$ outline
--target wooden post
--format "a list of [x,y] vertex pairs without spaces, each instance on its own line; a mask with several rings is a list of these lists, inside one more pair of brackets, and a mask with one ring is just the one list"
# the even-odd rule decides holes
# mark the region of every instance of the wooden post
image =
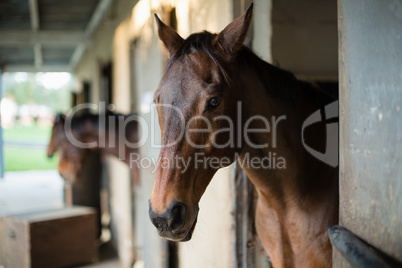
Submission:
[[101,232],[100,193],[101,173],[101,168],[100,153],[97,151],[91,151],[83,164],[82,169],[75,182],[71,184],[67,183],[66,182],[64,191],[65,197],[65,205],[70,206],[74,205],[77,206],[85,206],[94,208],[97,212],[98,232],[99,237]]
[[[3,145],[2,124],[1,126],[1,112],[0,115],[0,179],[4,177],[5,168],[4,163]],[[2,99],[2,73],[0,69],[0,102]],[[1,104],[0,107],[1,109]]]
[[235,256],[236,267],[240,267],[245,268],[250,267],[254,267],[258,268],[263,267],[273,267],[268,257],[259,242],[257,237],[254,224],[255,211],[257,196],[257,194],[251,182],[238,163],[236,163],[236,173],[234,177],[235,182],[234,186],[235,195],[234,193],[235,212],[233,216],[234,225],[235,226],[234,238]]

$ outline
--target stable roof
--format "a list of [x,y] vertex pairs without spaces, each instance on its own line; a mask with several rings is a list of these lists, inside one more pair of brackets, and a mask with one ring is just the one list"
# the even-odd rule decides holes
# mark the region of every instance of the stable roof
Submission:
[[28,72],[61,71],[72,72],[84,53],[86,47],[90,44],[92,35],[110,7],[113,0],[0,0],[0,70],[9,72],[22,71]]

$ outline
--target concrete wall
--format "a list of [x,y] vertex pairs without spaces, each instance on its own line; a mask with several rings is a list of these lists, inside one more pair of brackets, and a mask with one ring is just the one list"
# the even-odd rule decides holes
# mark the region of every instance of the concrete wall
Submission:
[[111,222],[111,228],[113,243],[118,253],[121,263],[121,267],[131,267],[135,257],[133,249],[135,246],[134,236],[132,227],[133,223],[131,215],[133,210],[132,203],[132,183],[129,171],[125,164],[114,157],[108,157],[107,159],[109,183],[109,198]]
[[[339,4],[340,56],[340,217],[340,225],[344,226],[374,247],[402,263],[402,165],[401,161],[402,143],[401,135],[402,127],[402,48],[401,44],[402,4],[397,1],[365,1],[363,6],[360,1],[349,1],[341,0]],[[349,267],[346,261],[335,249],[334,267]]]
[[273,33],[272,24],[272,0],[254,0],[254,16],[252,28],[252,48],[255,53],[260,57],[266,61],[272,64],[272,37]]

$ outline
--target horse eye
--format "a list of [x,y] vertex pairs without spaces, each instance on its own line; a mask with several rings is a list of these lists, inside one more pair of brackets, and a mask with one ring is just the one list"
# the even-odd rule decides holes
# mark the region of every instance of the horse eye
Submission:
[[208,107],[211,111],[212,110],[219,106],[220,102],[220,98],[218,97],[213,97],[215,98],[211,98],[208,102]]

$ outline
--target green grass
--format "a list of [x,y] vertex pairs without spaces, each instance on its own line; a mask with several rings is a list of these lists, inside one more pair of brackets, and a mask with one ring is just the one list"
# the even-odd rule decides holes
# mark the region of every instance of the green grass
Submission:
[[[46,152],[46,148],[40,148],[9,145],[4,145],[5,171],[41,170],[56,169],[58,161],[57,155],[50,159],[47,158]],[[8,129],[3,129],[3,135],[4,141],[29,143],[46,145],[50,139],[51,127],[33,126],[32,127],[26,126],[18,126]]]
[[4,141],[11,141],[15,142],[17,141],[37,143],[47,144],[50,138],[51,132],[51,128],[50,126],[46,127],[42,126],[16,126],[11,128],[3,129],[3,137]]
[[47,158],[45,149],[19,147],[9,146],[4,146],[5,166],[5,171],[15,171],[36,170],[40,170],[57,169],[58,158],[56,154],[52,159]]

